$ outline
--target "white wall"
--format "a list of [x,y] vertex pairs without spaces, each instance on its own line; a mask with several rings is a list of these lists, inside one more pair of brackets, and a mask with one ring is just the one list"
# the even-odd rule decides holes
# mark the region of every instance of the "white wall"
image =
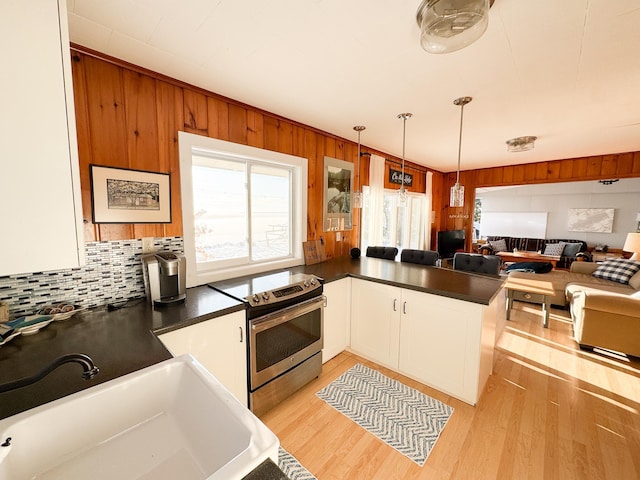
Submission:
[[[599,243],[607,245],[612,248],[622,248],[627,233],[636,231],[637,222],[636,218],[640,210],[640,178],[621,179],[611,185],[602,185],[596,181],[560,183],[477,189],[476,197],[482,199],[482,212],[513,212],[515,216],[519,212],[548,212],[546,238],[566,238],[586,241],[591,247]],[[567,228],[568,212],[572,208],[615,208],[613,233],[568,232]]]

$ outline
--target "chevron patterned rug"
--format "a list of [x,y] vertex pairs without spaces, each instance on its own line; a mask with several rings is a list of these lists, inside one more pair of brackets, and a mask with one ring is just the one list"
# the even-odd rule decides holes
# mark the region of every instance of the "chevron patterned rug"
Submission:
[[441,402],[361,364],[357,364],[317,393],[317,396],[356,423],[422,467],[430,452],[452,413],[453,408]]
[[278,466],[290,480],[318,480],[306,468],[301,465],[295,457],[281,447],[280,446],[278,454]]

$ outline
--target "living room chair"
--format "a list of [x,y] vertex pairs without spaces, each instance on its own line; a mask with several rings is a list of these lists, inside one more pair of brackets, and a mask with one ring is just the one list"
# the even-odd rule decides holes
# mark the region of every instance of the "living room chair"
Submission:
[[499,275],[502,263],[501,258],[493,255],[486,255],[470,253],[464,253],[458,252],[454,254],[453,261],[453,269],[456,270],[495,276]]
[[431,266],[435,266],[440,257],[437,251],[428,250],[410,249],[403,249],[401,253],[401,262],[418,264]]
[[374,246],[368,246],[366,252],[366,256],[369,257],[385,259],[391,260],[395,260],[398,253],[398,249],[394,247]]
[[582,349],[590,349],[594,347],[598,347],[640,357],[640,291],[631,295],[627,295],[603,291],[599,292],[591,289],[586,289],[582,291],[577,291],[572,294],[570,308],[573,324],[574,338]]

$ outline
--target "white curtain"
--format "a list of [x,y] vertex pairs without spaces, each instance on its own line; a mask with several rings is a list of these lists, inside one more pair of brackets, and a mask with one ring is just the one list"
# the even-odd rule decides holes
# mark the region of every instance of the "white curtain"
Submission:
[[363,254],[368,246],[376,246],[382,244],[382,221],[384,181],[385,165],[385,158],[375,155],[371,155],[369,174],[369,189],[367,215],[368,228],[367,237],[363,239]]
[[431,234],[433,219],[432,210],[433,206],[432,197],[432,182],[433,172],[426,172],[426,188],[425,192],[426,208],[426,216],[424,224],[424,247],[427,251],[431,249]]

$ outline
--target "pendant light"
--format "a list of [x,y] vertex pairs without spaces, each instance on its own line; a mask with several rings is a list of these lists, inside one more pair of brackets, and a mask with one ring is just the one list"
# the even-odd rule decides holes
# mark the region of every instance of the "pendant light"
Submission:
[[412,118],[412,113],[402,113],[397,115],[397,119],[398,118],[403,120],[403,131],[402,150],[401,185],[398,191],[398,205],[403,206],[407,203],[407,196],[405,188],[405,155],[406,123],[407,119]]
[[352,200],[352,204],[353,208],[362,208],[362,193],[360,189],[360,168],[361,146],[361,142],[360,140],[361,132],[367,128],[364,126],[354,126],[353,128],[358,134],[358,142],[357,157],[356,166],[357,184],[356,189],[353,193]]
[[473,43],[480,38],[487,29],[488,23],[489,10],[495,0],[423,0],[417,11],[417,22],[420,28],[420,42],[423,49],[430,53],[448,53],[457,51]]
[[451,188],[450,197],[450,207],[464,207],[464,186],[460,185],[460,174],[461,152],[462,137],[463,117],[464,106],[471,102],[472,97],[461,97],[452,102],[457,106],[461,106],[458,152],[458,157],[456,181],[455,185]]

